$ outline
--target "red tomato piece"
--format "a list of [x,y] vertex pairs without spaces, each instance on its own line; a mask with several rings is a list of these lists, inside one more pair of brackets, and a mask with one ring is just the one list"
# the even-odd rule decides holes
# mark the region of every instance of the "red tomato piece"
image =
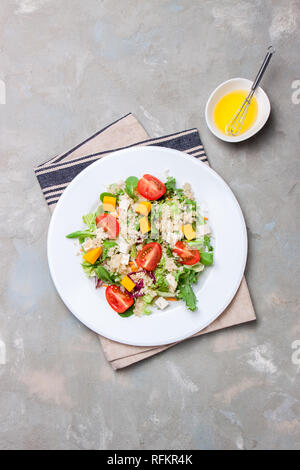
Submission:
[[118,313],[124,313],[127,309],[133,305],[134,301],[134,299],[129,296],[127,292],[123,292],[119,286],[113,285],[111,285],[106,288],[105,294],[107,301],[112,309],[116,311]]
[[108,233],[110,239],[114,239],[118,237],[119,233],[119,223],[117,219],[117,218],[110,214],[102,214],[98,216],[97,215],[96,221],[97,227],[101,227],[105,230],[104,231]]
[[156,242],[152,242],[147,244],[140,250],[136,259],[136,262],[138,266],[148,271],[153,271],[157,266],[162,256],[162,249],[160,244]]
[[148,174],[145,174],[139,181],[137,185],[137,189],[140,195],[144,197],[149,200],[156,200],[158,199],[165,194],[166,190],[165,184],[160,181],[160,180],[153,176]]
[[173,248],[173,253],[177,254],[181,259],[183,264],[188,265],[193,265],[199,262],[201,258],[200,252],[198,250],[190,249],[189,249],[187,245],[181,241],[178,241],[176,244],[174,250]]

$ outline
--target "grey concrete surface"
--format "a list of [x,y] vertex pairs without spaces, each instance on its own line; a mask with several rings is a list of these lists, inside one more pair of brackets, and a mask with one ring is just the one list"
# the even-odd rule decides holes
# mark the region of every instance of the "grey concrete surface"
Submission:
[[[299,123],[300,105],[292,102],[293,82],[300,79],[300,0],[268,1],[124,0],[2,0],[0,10],[0,78],[6,85],[6,105],[0,105],[1,191],[0,205],[1,221],[0,412],[0,449],[295,449],[300,447],[300,356],[294,348],[300,338],[299,299],[299,154],[300,140]],[[133,112],[153,137],[196,126],[199,130],[212,165],[231,186],[242,206],[248,226],[249,254],[246,274],[258,317],[256,324],[239,327],[190,341],[128,369],[115,373],[106,362],[96,336],[77,321],[64,307],[53,286],[47,266],[46,241],[49,214],[33,172],[34,166],[71,146],[129,111]],[[203,109],[210,93],[221,81],[237,76],[252,78],[260,64],[266,48],[272,42],[278,50],[262,83],[272,103],[271,119],[261,133],[250,141],[235,146],[220,142],[206,129]]]

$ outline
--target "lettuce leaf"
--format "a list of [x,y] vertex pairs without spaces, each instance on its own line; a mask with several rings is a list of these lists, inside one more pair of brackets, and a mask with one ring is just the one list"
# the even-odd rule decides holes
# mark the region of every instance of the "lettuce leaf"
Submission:
[[151,308],[149,308],[149,305],[145,303],[143,308],[142,313],[145,315],[150,315],[152,312]]
[[155,292],[153,292],[149,293],[151,292],[147,293],[147,294],[143,296],[143,300],[145,304],[152,304],[154,297],[156,297],[157,293]]
[[192,240],[187,243],[190,248],[199,250],[200,251],[204,249],[205,247],[204,243],[204,239],[202,238],[198,239],[196,239]]
[[158,266],[155,270],[154,273],[156,281],[154,288],[164,292],[169,292],[169,285],[167,279],[166,281],[166,276],[169,272],[164,268],[165,262],[165,261],[164,257],[162,257]]
[[205,235],[204,238],[204,244],[208,249],[208,251],[213,251],[213,246],[211,244],[210,237],[207,235]]
[[199,275],[199,270],[203,270],[204,267],[199,263],[196,265],[187,267],[186,265],[183,270],[176,273],[175,277],[178,282],[177,289],[177,296],[185,302],[188,309],[194,312],[197,308],[196,302],[197,303],[196,297],[192,288],[191,284],[197,283]]
[[201,257],[201,262],[199,262],[193,265],[185,265],[185,270],[195,271],[193,272],[198,273],[199,273],[203,271],[204,269],[204,265],[202,263],[202,259]]
[[197,302],[196,297],[192,288],[190,284],[182,284],[179,289],[178,296],[178,298],[182,299],[186,304],[187,308],[192,311],[195,311],[197,308],[196,304]]
[[206,266],[209,266],[213,264],[213,252],[211,251],[209,252],[205,252],[201,253],[201,263]]
[[135,259],[136,259],[137,253],[137,249],[135,244],[133,245],[132,245],[130,253],[130,258]]
[[115,241],[111,240],[104,240],[102,245],[103,247],[103,251],[101,257],[101,262],[105,261],[108,256],[109,249],[117,245],[117,243]]
[[96,228],[96,213],[91,213],[84,215],[82,218],[83,222],[87,225],[90,231],[94,231]]
[[90,277],[95,274],[94,273],[95,265],[92,264],[86,261],[84,261],[81,265],[84,271],[88,277]]

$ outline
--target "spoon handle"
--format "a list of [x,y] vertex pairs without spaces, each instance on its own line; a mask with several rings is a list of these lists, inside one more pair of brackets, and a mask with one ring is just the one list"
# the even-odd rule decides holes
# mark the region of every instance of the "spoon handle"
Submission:
[[258,86],[260,82],[269,63],[272,56],[275,52],[275,50],[273,46],[269,46],[268,49],[268,51],[262,64],[256,76],[251,88],[252,91],[255,91]]

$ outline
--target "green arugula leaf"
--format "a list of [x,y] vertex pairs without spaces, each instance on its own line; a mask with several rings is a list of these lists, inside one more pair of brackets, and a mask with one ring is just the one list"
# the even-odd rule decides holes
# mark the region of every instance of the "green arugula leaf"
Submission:
[[94,271],[98,279],[102,279],[100,280],[109,284],[118,284],[120,281],[120,276],[117,274],[108,272],[106,268],[103,268],[105,267],[100,265],[95,267]]
[[173,257],[173,253],[171,248],[169,247],[171,246],[167,246],[166,249],[166,253],[168,257]]
[[184,195],[184,193],[183,189],[180,189],[176,188],[176,181],[174,177],[169,177],[168,176],[167,181],[165,184],[166,188],[166,192],[162,200],[164,202],[166,198],[171,197],[174,195],[177,195],[179,199],[180,202],[186,201],[184,200],[187,199]]
[[197,204],[195,200],[193,200],[186,198],[184,201],[184,203],[191,207],[191,210],[196,211],[197,207]]
[[95,234],[89,231],[78,231],[71,233],[66,236],[66,238],[72,239],[76,238],[80,238],[84,240],[84,239],[88,237],[93,238],[95,237]]
[[174,193],[176,189],[176,181],[174,177],[169,177],[168,176],[167,181],[165,184],[166,188],[166,192],[170,195]]
[[95,268],[95,273],[98,279],[101,279],[101,281],[108,282],[109,284],[113,284],[113,278],[109,272],[104,267],[100,265]]

